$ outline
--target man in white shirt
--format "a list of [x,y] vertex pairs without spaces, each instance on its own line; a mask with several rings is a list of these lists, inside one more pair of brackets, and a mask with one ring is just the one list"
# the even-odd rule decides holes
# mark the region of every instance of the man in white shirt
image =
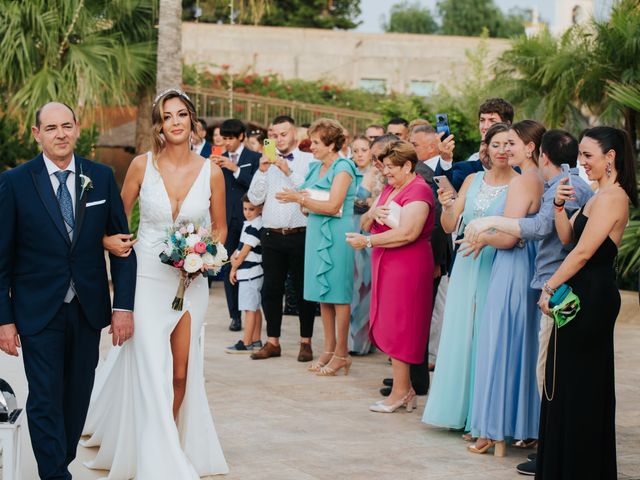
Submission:
[[281,356],[279,337],[281,333],[283,297],[287,272],[291,270],[294,287],[298,301],[300,326],[300,350],[297,361],[312,361],[311,341],[315,314],[315,303],[303,300],[304,266],[304,255],[307,219],[297,204],[280,203],[274,196],[285,188],[294,189],[302,185],[311,163],[314,159],[312,154],[300,151],[297,147],[295,122],[291,117],[284,115],[275,118],[272,124],[272,129],[278,152],[277,160],[273,163],[265,156],[261,157],[259,168],[253,178],[248,194],[251,203],[258,205],[263,204],[263,229],[262,238],[264,281],[262,296],[262,304],[267,326],[267,341],[261,350],[252,354],[251,359],[263,359]]

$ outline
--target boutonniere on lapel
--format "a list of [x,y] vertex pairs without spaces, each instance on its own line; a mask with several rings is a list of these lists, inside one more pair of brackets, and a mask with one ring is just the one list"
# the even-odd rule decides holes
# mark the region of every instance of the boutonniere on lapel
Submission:
[[81,190],[80,194],[80,198],[82,198],[83,194],[87,191],[92,189],[93,188],[93,184],[91,178],[83,174],[82,170],[82,166],[81,165],[80,170],[81,170],[79,176]]

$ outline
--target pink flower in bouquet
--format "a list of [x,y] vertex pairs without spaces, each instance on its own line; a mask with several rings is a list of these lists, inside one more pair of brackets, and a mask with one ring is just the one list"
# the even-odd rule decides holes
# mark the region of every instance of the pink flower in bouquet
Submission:
[[184,226],[182,226],[179,230],[179,231],[182,235],[186,235],[188,232],[186,227]]
[[194,252],[198,254],[202,254],[206,252],[206,244],[203,242],[199,242],[195,244],[193,248]]
[[208,235],[208,233],[209,233],[207,229],[203,227],[199,227],[197,233],[201,238],[202,238]]
[[176,268],[182,268],[184,264],[184,259],[180,259],[179,261],[175,261],[173,262],[173,266]]

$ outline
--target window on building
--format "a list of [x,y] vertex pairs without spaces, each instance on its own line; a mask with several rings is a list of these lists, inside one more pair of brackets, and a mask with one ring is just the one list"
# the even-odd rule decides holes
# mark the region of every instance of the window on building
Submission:
[[372,79],[364,78],[360,80],[358,87],[369,92],[374,93],[382,94],[386,93],[386,79]]
[[413,95],[424,97],[429,97],[434,93],[436,86],[435,82],[426,80],[412,80],[409,84],[409,93]]

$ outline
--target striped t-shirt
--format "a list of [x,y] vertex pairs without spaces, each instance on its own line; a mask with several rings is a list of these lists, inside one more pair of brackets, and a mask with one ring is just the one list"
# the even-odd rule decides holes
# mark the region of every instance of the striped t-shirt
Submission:
[[237,249],[237,253],[241,251],[244,245],[250,245],[252,249],[237,270],[236,277],[238,281],[249,280],[263,276],[261,239],[262,223],[262,216],[259,215],[251,221],[245,220],[240,238],[240,242]]

